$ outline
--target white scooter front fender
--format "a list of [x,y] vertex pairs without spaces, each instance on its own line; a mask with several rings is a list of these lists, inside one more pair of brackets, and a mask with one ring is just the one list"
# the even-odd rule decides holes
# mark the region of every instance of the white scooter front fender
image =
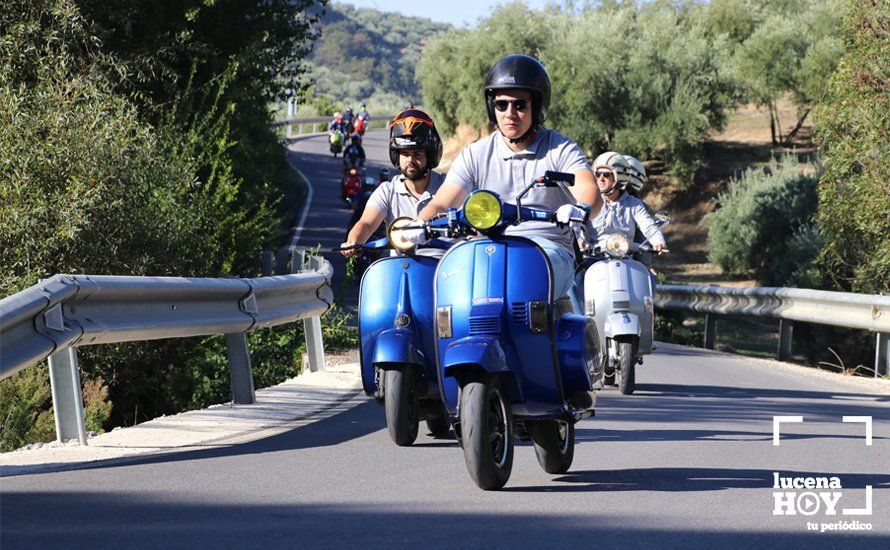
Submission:
[[608,315],[604,329],[605,337],[613,339],[622,336],[640,336],[641,330],[638,315],[631,313],[623,312],[621,313],[612,313]]

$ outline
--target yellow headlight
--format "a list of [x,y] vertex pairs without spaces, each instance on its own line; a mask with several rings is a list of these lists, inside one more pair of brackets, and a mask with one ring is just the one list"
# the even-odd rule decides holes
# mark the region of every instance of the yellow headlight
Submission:
[[492,193],[484,191],[480,191],[469,196],[465,202],[464,207],[464,213],[468,223],[477,230],[486,230],[492,227],[498,223],[502,214],[502,206],[500,200]]

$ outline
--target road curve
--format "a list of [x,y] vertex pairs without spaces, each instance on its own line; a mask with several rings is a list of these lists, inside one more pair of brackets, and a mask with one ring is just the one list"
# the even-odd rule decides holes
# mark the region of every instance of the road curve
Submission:
[[[320,245],[322,254],[331,261],[335,269],[334,284],[335,296],[339,304],[349,308],[355,307],[357,300],[357,288],[344,282],[345,262],[340,253],[331,253],[329,249],[340,245],[345,239],[350,213],[345,204],[340,198],[340,187],[343,170],[342,156],[335,157],[329,152],[327,134],[299,138],[289,145],[288,152],[289,161],[308,179],[313,190],[312,199],[297,245],[313,247]],[[393,169],[388,156],[388,130],[371,130],[366,133],[363,142],[369,168],[368,174],[376,177],[378,169],[385,167]]]
[[[383,409],[370,399],[358,398],[354,407],[314,423],[250,442],[71,471],[2,478],[0,545],[4,549],[31,547],[339,547],[385,548],[390,546],[535,548],[564,546],[716,548],[757,546],[871,548],[890,547],[890,397],[881,382],[860,383],[838,376],[814,376],[801,367],[664,344],[638,370],[638,391],[625,397],[610,388],[600,392],[597,415],[578,424],[574,466],[566,475],[548,475],[539,468],[530,445],[518,445],[512,477],[503,491],[482,492],[470,481],[457,441],[421,436],[412,448],[397,448],[386,433]],[[338,243],[346,214],[337,204],[337,160],[311,150],[325,145],[314,138],[295,143],[290,156],[315,186],[315,197],[303,235],[308,243]],[[775,475],[784,479],[838,477],[836,515],[827,515],[824,504],[817,508],[805,489],[775,490]],[[797,515],[774,515],[776,491],[793,491],[801,495]],[[802,416],[803,422],[781,424],[780,446],[773,445],[774,416]],[[386,158],[376,152],[382,132],[371,132],[369,157],[381,165]],[[844,417],[872,417],[872,445],[866,445],[866,424],[843,421]],[[871,515],[842,514],[865,506],[871,485]]]

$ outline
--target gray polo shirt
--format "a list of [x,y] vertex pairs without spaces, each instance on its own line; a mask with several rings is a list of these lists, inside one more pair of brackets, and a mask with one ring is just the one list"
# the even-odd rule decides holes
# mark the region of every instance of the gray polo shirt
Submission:
[[[576,143],[553,130],[541,129],[527,149],[519,152],[512,151],[505,142],[500,132],[496,131],[487,137],[464,148],[452,164],[445,180],[459,185],[468,192],[478,189],[495,191],[505,202],[515,204],[517,196],[536,178],[542,176],[547,170],[572,173],[582,170],[589,170],[586,158]],[[508,229],[505,233],[545,237],[572,251],[573,232],[569,227],[561,228],[546,222],[525,222]],[[525,206],[555,211],[561,205],[576,202],[559,188],[540,188],[529,191],[521,202]]]
[[387,226],[396,218],[405,216],[416,218],[423,209],[430,201],[443,182],[444,176],[431,170],[429,180],[426,190],[419,198],[414,196],[407,188],[402,175],[398,174],[390,181],[382,182],[369,198],[367,204],[385,215],[385,222]]

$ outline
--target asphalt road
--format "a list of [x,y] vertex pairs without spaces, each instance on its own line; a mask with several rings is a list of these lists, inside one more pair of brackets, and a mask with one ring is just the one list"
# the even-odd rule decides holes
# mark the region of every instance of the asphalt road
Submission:
[[[839,377],[816,376],[774,363],[664,344],[638,371],[638,392],[624,397],[611,388],[600,392],[597,415],[578,424],[574,467],[565,475],[548,475],[539,468],[528,443],[517,446],[512,477],[503,491],[482,492],[469,479],[457,441],[421,436],[412,448],[398,448],[388,439],[382,406],[358,397],[354,407],[315,422],[249,442],[72,471],[0,478],[0,545],[3,549],[53,547],[379,547],[406,546],[474,548],[613,547],[706,548],[770,546],[793,547],[890,548],[890,399]],[[336,204],[337,162],[329,155],[312,155],[311,147],[324,148],[310,139],[299,143],[293,157],[315,186],[315,198],[304,238],[337,245],[345,212]],[[774,475],[785,478],[836,477],[842,488],[820,490],[837,493],[836,515],[827,515],[824,503],[815,509],[818,490],[797,489],[801,514],[774,516]],[[803,416],[803,423],[782,424],[781,445],[773,446],[773,416]],[[865,423],[843,423],[843,416],[871,416],[872,446],[865,443]],[[822,525],[871,526],[871,531],[821,531]],[[843,515],[843,510],[863,509],[871,485],[871,515]],[[375,151],[384,141],[371,134],[369,158],[384,161]]]
[[[330,152],[326,135],[311,137],[299,138],[290,145],[288,154],[290,162],[300,170],[308,180],[313,189],[312,201],[297,243],[302,246],[315,247],[320,245],[322,255],[332,262],[335,272],[334,281],[335,301],[344,307],[353,308],[357,305],[357,287],[344,279],[346,265],[343,257],[338,253],[328,252],[331,248],[339,246],[345,239],[347,226],[350,219],[350,212],[340,197],[340,188],[343,171],[342,155],[335,158]],[[366,132],[363,142],[369,174],[375,176],[380,168],[390,168],[395,173],[388,156],[388,130],[374,130]]]

